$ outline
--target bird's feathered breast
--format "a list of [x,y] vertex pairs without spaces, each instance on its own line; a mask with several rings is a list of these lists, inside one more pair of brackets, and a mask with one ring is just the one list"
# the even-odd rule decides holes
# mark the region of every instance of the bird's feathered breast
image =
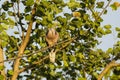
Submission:
[[46,37],[50,39],[55,39],[58,35],[58,33],[53,29],[49,29],[47,33]]
[[58,41],[59,37],[59,35],[57,31],[54,31],[56,30],[52,28],[50,29],[49,29],[46,35],[46,41],[47,41],[49,45],[53,45]]

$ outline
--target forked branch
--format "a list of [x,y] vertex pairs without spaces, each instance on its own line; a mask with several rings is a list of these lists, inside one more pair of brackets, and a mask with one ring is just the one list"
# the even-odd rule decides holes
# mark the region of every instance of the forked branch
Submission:
[[114,59],[113,61],[110,62],[104,69],[100,74],[101,75],[99,75],[97,80],[101,80],[106,73],[113,67],[115,67],[120,66],[120,63],[116,63]]
[[[18,56],[22,56],[26,47],[28,43],[30,38],[30,34],[32,29],[33,22],[33,18],[35,13],[35,4],[34,6],[31,13],[33,14],[31,14],[32,16],[30,23],[29,21],[27,32],[25,38],[21,44],[19,49],[17,57]],[[12,75],[11,80],[16,80],[19,73],[18,74],[20,62],[21,58],[19,58],[15,60],[13,67],[13,77]]]

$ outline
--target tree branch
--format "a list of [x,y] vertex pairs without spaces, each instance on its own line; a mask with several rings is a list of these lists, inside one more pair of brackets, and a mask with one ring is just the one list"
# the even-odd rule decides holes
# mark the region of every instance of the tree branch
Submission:
[[116,63],[114,59],[113,61],[110,62],[104,69],[100,74],[101,75],[99,75],[97,80],[101,80],[104,75],[113,67],[120,66],[120,63]]
[[[6,60],[0,61],[0,63],[7,62],[7,61],[12,61],[12,60],[15,60],[19,58],[23,58],[23,57],[29,57],[29,56],[32,56],[33,54],[38,54],[39,52],[42,52],[50,48],[53,46],[49,46],[42,48],[36,51],[30,51],[30,53],[28,55],[17,56],[17,57],[10,58]],[[73,38],[62,41],[56,44],[54,46],[60,45],[64,43],[69,42],[71,40],[77,38],[77,37],[73,37]],[[31,52],[32,52],[32,53]],[[23,54],[24,54],[24,53]]]
[[[18,56],[22,56],[27,45],[29,41],[30,35],[32,28],[33,23],[33,19],[35,12],[35,4],[32,10],[32,14],[31,14],[32,16],[31,21],[29,23],[27,31],[25,38],[21,44],[19,50],[17,57]],[[13,70],[13,75],[11,79],[12,80],[16,80],[19,73],[18,74],[20,62],[21,58],[19,58],[15,60]]]
[[[20,73],[28,69],[32,69],[34,66],[34,65],[42,63],[43,61],[49,58],[49,55],[47,55],[41,59],[40,57],[40,60],[33,63],[33,64],[19,70],[19,74]],[[57,52],[62,50],[62,49],[66,47],[73,41],[78,37],[73,37],[75,38],[71,38],[68,42],[64,43],[66,45],[63,45],[60,49],[56,49],[55,51],[57,54]]]
[[107,4],[103,9],[98,16],[96,15],[95,14],[93,10],[91,8],[89,4],[88,7],[94,16],[96,22],[98,19],[99,17],[100,19],[100,16],[104,13],[106,9],[109,5],[112,0],[109,0]]
[[[4,79],[2,80],[6,80],[5,70],[4,67],[4,63],[0,63],[0,66],[3,67],[3,70],[0,70],[1,75],[5,76],[4,77]],[[3,50],[1,46],[0,44],[0,47],[0,61],[3,61],[4,59]],[[0,43],[1,44],[2,43],[0,39]]]
[[97,18],[98,18],[104,13],[106,9],[109,5],[112,0],[109,0],[107,4],[103,9],[102,11]]

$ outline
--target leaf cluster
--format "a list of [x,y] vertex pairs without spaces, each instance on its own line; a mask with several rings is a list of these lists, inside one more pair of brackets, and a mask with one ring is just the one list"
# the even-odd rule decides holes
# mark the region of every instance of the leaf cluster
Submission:
[[[13,0],[9,1],[5,1],[2,5],[3,10],[0,19],[1,17],[0,32],[0,40],[2,40],[2,44],[0,43],[6,50],[5,49],[6,58],[9,59],[13,57],[16,57],[19,50],[19,47],[22,42],[23,41],[26,34],[27,28],[28,23],[32,20],[34,22],[30,36],[30,39],[28,44],[24,51],[24,55],[26,55],[26,57],[25,57],[21,59],[19,68],[21,69],[30,65],[33,65],[31,69],[28,68],[24,73],[30,74],[28,75],[19,75],[18,79],[23,79],[21,78],[25,77],[29,80],[33,79],[38,80],[45,78],[51,80],[56,79],[54,80],[61,79],[81,80],[85,80],[87,79],[86,74],[91,76],[91,80],[96,80],[99,74],[99,71],[107,65],[111,60],[111,55],[114,56],[118,55],[119,50],[120,52],[119,45],[120,41],[116,44],[115,48],[109,48],[106,52],[101,49],[95,49],[97,45],[101,44],[100,43],[97,38],[100,38],[105,35],[112,33],[111,28],[112,26],[109,24],[102,26],[101,25],[102,21],[104,21],[101,17],[99,13],[101,13],[99,11],[95,11],[95,9],[102,9],[105,5],[103,1],[101,2],[96,2],[96,0],[83,0],[79,1],[73,0],[66,2],[63,0],[40,0],[40,2],[36,3],[32,0]],[[46,33],[49,28],[56,28],[56,30],[60,35],[59,43],[60,42],[70,39],[74,37],[78,37],[77,38],[64,48],[56,53],[56,63],[52,63],[47,59],[46,59],[41,63],[34,65],[34,63],[41,60],[50,53],[49,49],[37,52],[35,52],[47,46],[45,39],[45,37]],[[6,33],[6,30],[9,30],[9,26],[16,28],[14,32],[14,35],[10,36],[10,35]],[[66,42],[51,48],[59,49],[68,43]],[[13,71],[11,68],[8,72],[9,77],[13,75]],[[32,9],[35,4],[35,14],[31,16]],[[118,26],[115,31],[118,31],[118,38],[120,38],[120,30]],[[115,69],[113,72],[118,72],[120,71]],[[14,9],[15,5],[17,5],[17,9]],[[119,56],[114,59],[119,59]],[[33,54],[29,56],[27,56],[29,54]],[[3,76],[0,76],[1,80]],[[114,76],[110,77],[114,79]],[[13,67],[13,64],[10,66]],[[106,9],[106,11],[104,13],[108,11]],[[10,9],[13,8],[13,10]],[[68,12],[66,11],[69,10]]]

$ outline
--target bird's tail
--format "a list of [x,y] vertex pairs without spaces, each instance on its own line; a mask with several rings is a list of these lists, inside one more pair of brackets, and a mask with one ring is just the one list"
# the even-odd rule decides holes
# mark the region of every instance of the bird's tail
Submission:
[[49,54],[49,56],[50,62],[54,63],[55,62],[56,50],[55,52],[53,48]]

